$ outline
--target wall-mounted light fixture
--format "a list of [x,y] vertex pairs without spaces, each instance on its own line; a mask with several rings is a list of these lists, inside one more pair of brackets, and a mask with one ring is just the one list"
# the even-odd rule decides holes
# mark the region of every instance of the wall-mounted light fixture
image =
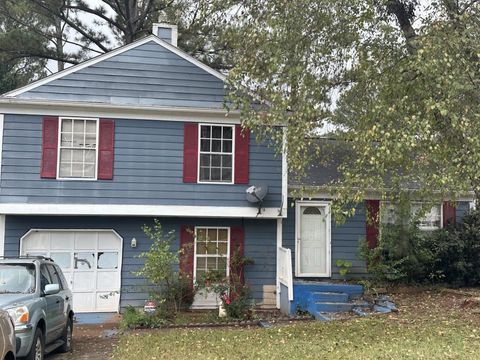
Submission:
[[135,237],[133,237],[131,241],[131,246],[132,248],[136,248],[137,246],[137,241]]

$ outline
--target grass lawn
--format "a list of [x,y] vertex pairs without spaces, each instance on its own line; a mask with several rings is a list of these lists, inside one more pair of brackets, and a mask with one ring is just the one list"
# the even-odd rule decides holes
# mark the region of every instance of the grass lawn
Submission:
[[400,309],[398,313],[387,315],[376,315],[369,318],[355,318],[350,320],[325,323],[318,322],[298,323],[267,329],[256,328],[246,329],[195,329],[134,331],[122,336],[114,355],[114,359],[291,359],[460,359],[480,359],[480,306],[475,302],[465,303],[465,296],[452,294],[436,290],[401,289],[392,295]]

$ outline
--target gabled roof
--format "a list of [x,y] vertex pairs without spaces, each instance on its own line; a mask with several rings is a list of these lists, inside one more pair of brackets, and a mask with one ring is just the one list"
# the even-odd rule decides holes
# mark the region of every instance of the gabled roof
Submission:
[[1,97],[47,101],[68,101],[98,103],[121,105],[136,105],[158,107],[183,107],[216,108],[222,107],[225,94],[224,84],[225,76],[195,59],[191,56],[174,46],[155,36],[151,35],[62,71],[5,94]]

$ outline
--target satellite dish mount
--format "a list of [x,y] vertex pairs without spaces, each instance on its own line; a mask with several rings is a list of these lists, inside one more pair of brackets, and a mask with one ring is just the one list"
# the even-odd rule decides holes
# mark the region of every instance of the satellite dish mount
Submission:
[[259,205],[258,206],[258,211],[257,216],[261,214],[262,207],[264,199],[266,196],[268,192],[268,186],[265,184],[256,184],[258,185],[253,185],[246,189],[246,197],[248,202]]

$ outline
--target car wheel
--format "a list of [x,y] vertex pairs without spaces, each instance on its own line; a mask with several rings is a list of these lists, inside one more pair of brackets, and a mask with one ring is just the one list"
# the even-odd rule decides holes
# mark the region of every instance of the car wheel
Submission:
[[73,322],[72,318],[69,318],[66,325],[62,338],[63,342],[64,342],[60,349],[61,352],[67,352],[71,351],[72,347],[73,324]]
[[41,329],[37,328],[35,332],[31,348],[29,352],[25,358],[25,360],[43,360],[44,358],[44,350],[45,350],[43,333]]

